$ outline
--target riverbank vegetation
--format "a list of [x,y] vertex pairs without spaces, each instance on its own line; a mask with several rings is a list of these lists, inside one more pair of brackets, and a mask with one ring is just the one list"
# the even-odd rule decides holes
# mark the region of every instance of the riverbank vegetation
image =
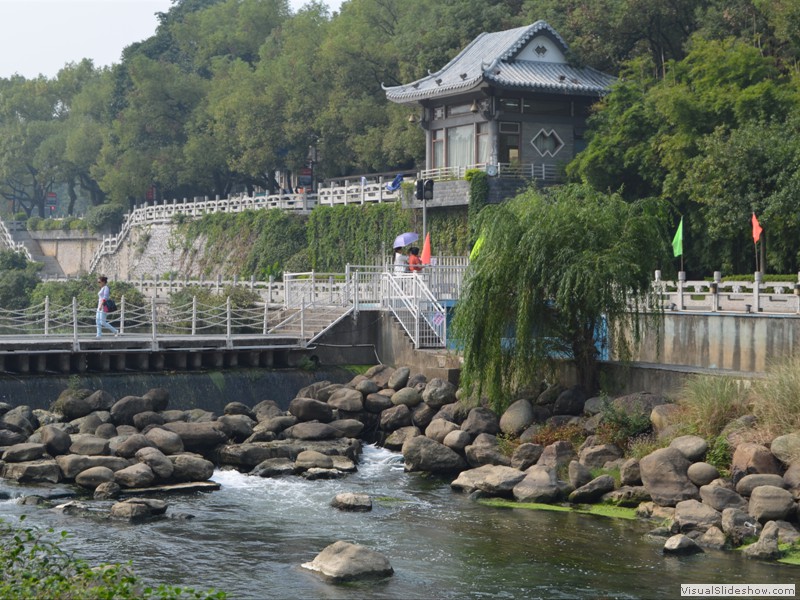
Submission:
[[653,242],[661,237],[660,205],[656,202],[625,202],[618,194],[601,194],[586,186],[566,186],[542,192],[531,190],[504,204],[483,209],[478,229],[484,241],[473,260],[453,322],[453,337],[463,345],[462,386],[476,395],[488,394],[498,414],[512,394],[532,381],[544,380],[554,361],[570,355],[574,360],[580,382],[589,393],[599,388],[598,346],[612,340],[616,356],[626,357],[645,332],[647,322],[660,314],[650,289],[652,275],[650,267],[664,259],[664,247]]
[[116,599],[120,600],[135,599],[171,600],[176,598],[211,599],[221,600],[227,597],[225,593],[212,590],[201,591],[183,587],[160,584],[155,586],[146,583],[132,572],[129,565],[106,565],[92,566],[63,549],[61,544],[68,534],[62,531],[59,535],[52,530],[24,526],[24,522],[16,526],[0,519],[0,563],[3,575],[0,581],[0,597],[10,600],[77,598],[84,600]]

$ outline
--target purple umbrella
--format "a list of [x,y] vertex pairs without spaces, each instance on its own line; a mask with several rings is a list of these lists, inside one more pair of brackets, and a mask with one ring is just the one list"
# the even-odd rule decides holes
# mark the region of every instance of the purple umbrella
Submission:
[[418,240],[419,238],[418,234],[411,232],[407,232],[401,234],[396,237],[393,244],[393,248],[403,247],[412,243]]

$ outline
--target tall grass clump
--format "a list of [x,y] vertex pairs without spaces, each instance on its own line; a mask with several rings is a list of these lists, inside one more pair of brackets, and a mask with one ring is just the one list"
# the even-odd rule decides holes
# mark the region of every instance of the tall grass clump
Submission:
[[782,362],[773,364],[769,369],[766,378],[753,383],[753,403],[752,410],[758,421],[758,427],[772,436],[782,435],[800,430],[800,357],[792,357]]
[[732,421],[751,412],[750,401],[750,391],[744,382],[729,377],[700,375],[692,378],[682,388],[681,397],[678,403],[682,407],[681,421],[683,426],[687,431],[708,439],[716,437]]

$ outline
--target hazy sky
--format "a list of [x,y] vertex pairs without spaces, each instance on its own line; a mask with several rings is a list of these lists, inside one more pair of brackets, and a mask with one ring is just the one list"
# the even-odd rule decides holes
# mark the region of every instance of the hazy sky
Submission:
[[[52,78],[68,62],[77,62],[84,58],[92,58],[96,67],[119,63],[123,47],[150,37],[155,31],[157,24],[155,13],[168,11],[172,4],[170,0],[0,0],[0,78],[6,78],[16,73],[32,79],[41,74]],[[290,0],[290,7],[296,12],[307,0]],[[330,0],[326,2],[332,11],[337,10],[343,0]]]

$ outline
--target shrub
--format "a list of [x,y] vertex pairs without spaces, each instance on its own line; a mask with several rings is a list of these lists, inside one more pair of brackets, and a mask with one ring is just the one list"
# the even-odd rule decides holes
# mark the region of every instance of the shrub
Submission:
[[69,535],[62,531],[53,542],[49,538],[56,535],[52,529],[44,530],[33,528],[14,527],[0,520],[0,565],[3,575],[0,585],[0,597],[11,600],[37,598],[126,599],[151,598],[226,598],[224,592],[206,591],[162,585],[156,588],[144,584],[131,571],[129,565],[103,565],[95,568],[61,549],[58,543]]
[[120,204],[113,203],[111,204],[105,204],[93,207],[87,211],[85,220],[88,227],[91,231],[101,233],[111,233],[119,230],[123,222],[125,211],[125,207]]
[[633,414],[629,414],[622,410],[615,408],[607,398],[603,403],[601,411],[602,419],[597,429],[596,434],[599,440],[604,443],[614,444],[623,449],[628,450],[632,440],[650,431],[652,427],[649,416],[638,411]]
[[752,410],[758,421],[759,428],[766,431],[771,436],[777,436],[800,430],[800,357],[794,357],[771,366],[765,379],[755,382],[752,389],[753,397]]
[[640,459],[660,448],[666,447],[668,441],[657,438],[653,433],[636,436],[630,439],[627,446],[627,452],[630,457]]
[[700,375],[692,378],[684,385],[678,404],[682,407],[682,424],[684,429],[708,439],[718,436],[727,424],[741,416],[749,413],[749,391],[741,381],[728,377]]
[[555,425],[547,424],[539,429],[532,437],[532,441],[543,446],[549,445],[558,441],[570,441],[576,448],[582,444],[586,437],[585,432],[581,426],[576,424]]
[[41,224],[43,220],[40,216],[31,216],[27,221],[26,226],[27,230],[31,231],[35,231],[39,229]]
[[721,476],[725,477],[729,476],[733,450],[726,436],[721,435],[714,438],[709,444],[709,448],[704,461],[714,466],[720,471]]

